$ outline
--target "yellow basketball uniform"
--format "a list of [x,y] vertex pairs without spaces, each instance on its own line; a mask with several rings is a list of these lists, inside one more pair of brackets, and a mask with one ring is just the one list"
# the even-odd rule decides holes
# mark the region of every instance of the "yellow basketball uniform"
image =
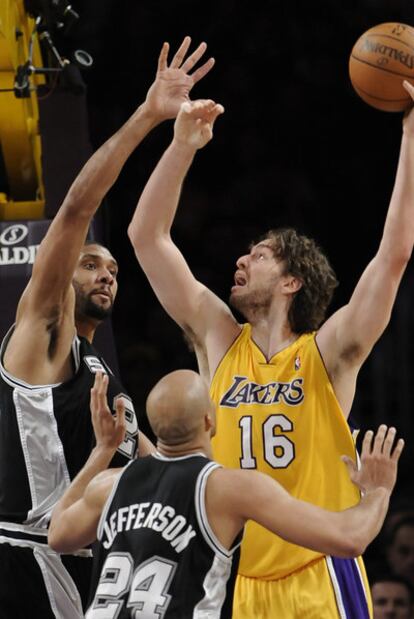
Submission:
[[[355,445],[348,425],[341,410],[317,347],[314,333],[301,335],[295,342],[268,360],[251,338],[251,327],[247,323],[220,363],[211,383],[211,396],[217,407],[217,433],[213,440],[214,459],[227,467],[253,469],[266,473],[283,485],[293,496],[331,510],[341,510],[355,505],[359,500],[359,490],[350,482],[345,465],[339,457],[344,454],[355,459]],[[272,581],[283,579],[322,558],[322,554],[286,542],[254,522],[247,522],[240,560],[239,573],[243,577]],[[366,588],[365,574],[362,587]]]

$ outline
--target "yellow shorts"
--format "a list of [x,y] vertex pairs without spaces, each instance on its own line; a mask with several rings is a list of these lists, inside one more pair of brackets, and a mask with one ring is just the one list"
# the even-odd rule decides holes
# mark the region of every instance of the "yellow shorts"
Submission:
[[362,559],[342,559],[323,557],[299,571],[279,580],[267,581],[241,576],[237,576],[233,607],[233,619],[372,619],[373,613],[369,587]]

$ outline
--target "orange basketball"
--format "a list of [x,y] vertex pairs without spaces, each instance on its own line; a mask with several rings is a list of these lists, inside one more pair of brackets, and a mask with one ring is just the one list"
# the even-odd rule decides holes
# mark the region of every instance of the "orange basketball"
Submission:
[[414,28],[408,25],[399,23],[384,23],[375,26],[364,33],[357,41],[352,50],[349,61],[349,73],[352,84],[356,92],[366,103],[380,110],[398,112],[405,110],[412,104],[412,99],[402,85],[404,80],[409,80],[414,86]]

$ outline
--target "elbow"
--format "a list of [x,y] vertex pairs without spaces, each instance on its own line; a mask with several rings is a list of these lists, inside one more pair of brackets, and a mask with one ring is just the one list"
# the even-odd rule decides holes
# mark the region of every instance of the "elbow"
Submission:
[[394,268],[397,272],[403,272],[406,268],[411,258],[412,252],[412,245],[410,244],[409,246],[401,245],[398,250],[393,260]]
[[391,247],[383,246],[381,254],[385,257],[385,264],[388,264],[390,269],[397,275],[404,272],[411,258],[412,254],[413,246],[411,242],[404,242],[404,241],[399,244],[395,244]]
[[54,529],[50,530],[49,528],[48,537],[48,544],[52,550],[59,553],[64,552],[65,552],[65,548],[63,547],[62,540],[59,535],[58,535]]
[[141,234],[139,225],[137,225],[133,220],[129,225],[127,231],[127,235],[133,246],[136,251],[139,246],[140,246],[143,239],[142,238],[143,235]]
[[134,249],[137,256],[141,254],[146,248],[152,245],[153,239],[151,234],[149,230],[145,230],[140,224],[133,220],[129,225],[127,231],[128,237]]
[[142,258],[144,261],[147,256],[151,262],[155,252],[156,254],[158,248],[162,247],[164,242],[170,238],[168,233],[163,232],[165,231],[156,230],[145,228],[133,221],[128,225],[127,233],[139,262]]
[[70,543],[70,535],[71,534],[67,535],[67,530],[58,524],[59,523],[54,524],[52,520],[49,526],[48,535],[48,544],[52,550],[58,553],[62,553],[71,552],[79,549],[75,547]]
[[344,558],[353,558],[362,555],[365,551],[368,544],[367,540],[361,535],[357,532],[350,533],[348,530],[345,535],[341,536],[342,538],[337,549],[334,554],[339,557]]
[[49,530],[48,537],[48,544],[51,549],[58,553],[70,553],[79,550],[79,546],[70,542],[65,536],[60,534],[56,532],[50,532]]

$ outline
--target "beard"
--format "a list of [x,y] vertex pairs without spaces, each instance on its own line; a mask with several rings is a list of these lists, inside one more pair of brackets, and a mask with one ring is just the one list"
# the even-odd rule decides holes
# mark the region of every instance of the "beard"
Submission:
[[230,306],[240,312],[243,317],[249,321],[256,316],[267,312],[270,308],[272,300],[272,292],[268,289],[264,290],[258,291],[253,291],[240,295],[233,293],[230,295],[229,302]]
[[93,301],[91,296],[85,294],[80,286],[75,282],[73,282],[76,296],[75,312],[77,316],[91,318],[95,320],[102,321],[109,317],[111,315],[113,307],[112,302],[107,308],[99,305]]

